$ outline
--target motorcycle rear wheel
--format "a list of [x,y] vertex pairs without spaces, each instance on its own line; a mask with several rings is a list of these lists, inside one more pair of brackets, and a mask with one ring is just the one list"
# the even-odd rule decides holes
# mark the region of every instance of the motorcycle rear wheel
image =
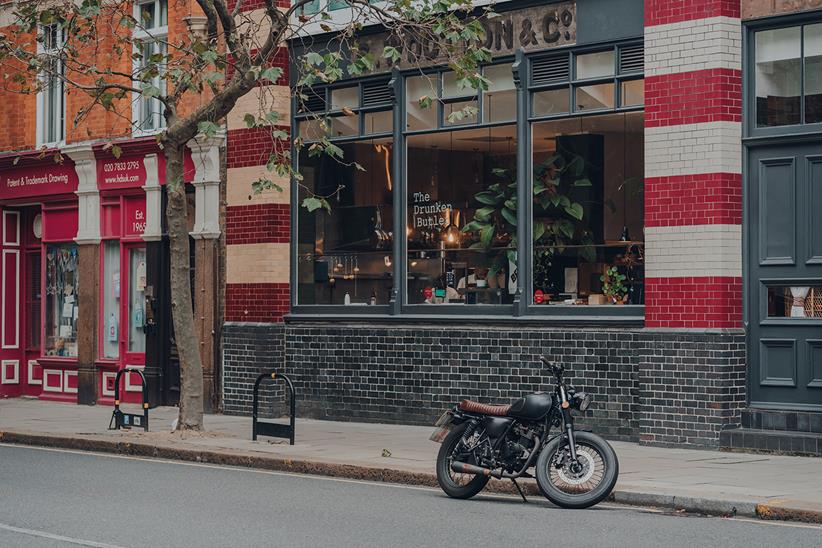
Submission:
[[469,423],[464,423],[455,427],[442,442],[437,459],[436,471],[438,483],[442,489],[449,497],[461,499],[468,499],[479,493],[485,486],[489,480],[488,476],[468,474],[462,474],[452,471],[451,466],[454,451],[462,440]]
[[542,493],[553,503],[563,508],[574,509],[588,508],[600,502],[610,494],[616,483],[618,476],[618,460],[612,447],[603,439],[595,434],[580,431],[575,433],[576,450],[581,469],[572,468],[568,454],[562,467],[556,469],[555,456],[558,451],[567,451],[568,446],[563,436],[556,438],[549,443],[540,454],[536,464],[536,476],[538,485]]

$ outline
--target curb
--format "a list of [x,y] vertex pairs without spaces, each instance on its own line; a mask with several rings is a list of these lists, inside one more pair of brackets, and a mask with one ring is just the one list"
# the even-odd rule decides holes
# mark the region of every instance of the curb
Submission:
[[[0,442],[12,444],[77,450],[221,465],[380,482],[430,487],[437,487],[437,480],[434,474],[316,461],[298,460],[239,452],[193,449],[136,442],[106,440],[97,438],[81,438],[25,432],[0,431]],[[822,508],[818,509],[791,507],[783,504],[759,503],[647,493],[617,489],[606,499],[617,504],[652,507],[726,517],[740,516],[770,520],[800,521],[810,523],[822,523]],[[517,495],[516,491],[510,482],[492,479],[486,488],[490,492]],[[522,490],[528,495],[541,496],[535,482],[521,483]]]

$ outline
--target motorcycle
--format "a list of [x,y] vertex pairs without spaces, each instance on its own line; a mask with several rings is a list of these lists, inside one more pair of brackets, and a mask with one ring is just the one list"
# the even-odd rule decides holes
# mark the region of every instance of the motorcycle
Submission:
[[[523,499],[527,500],[515,480],[534,477],[527,471],[534,466],[537,484],[542,494],[557,506],[576,509],[587,508],[600,502],[612,492],[618,476],[618,459],[610,444],[592,432],[574,430],[572,410],[586,411],[592,403],[591,395],[566,386],[564,379],[565,369],[542,356],[540,360],[551,370],[555,383],[554,393],[537,393],[525,396],[509,405],[488,405],[466,399],[443,413],[436,423],[431,440],[441,444],[437,459],[436,472],[439,485],[448,496],[466,500],[479,493],[491,478],[511,479]],[[551,428],[562,428],[552,435]]]

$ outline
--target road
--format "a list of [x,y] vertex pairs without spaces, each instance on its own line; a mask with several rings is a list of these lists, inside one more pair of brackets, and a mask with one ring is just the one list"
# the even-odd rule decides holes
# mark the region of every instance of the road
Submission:
[[13,446],[0,444],[0,547],[32,546],[163,547],[191,546],[384,547],[402,546],[495,547],[523,546],[686,547],[700,546],[741,547],[769,546],[822,547],[822,527],[751,520],[670,515],[649,509],[603,505],[587,511],[560,510],[539,499],[526,504],[512,497],[481,496],[469,501],[450,500],[437,490],[235,468]]

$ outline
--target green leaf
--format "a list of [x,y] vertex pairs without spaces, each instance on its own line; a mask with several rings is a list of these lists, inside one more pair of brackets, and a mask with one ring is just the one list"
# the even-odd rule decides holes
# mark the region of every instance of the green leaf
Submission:
[[420,98],[419,97],[418,103],[420,107],[421,108],[426,109],[431,107],[433,101],[432,100],[429,96],[424,96]]
[[508,170],[501,168],[493,168],[492,170],[492,174],[496,176],[503,177],[507,176]]
[[283,72],[282,68],[278,67],[270,67],[262,71],[260,78],[270,80],[271,82],[275,82],[282,76]]
[[479,193],[475,195],[475,199],[479,202],[483,204],[490,205],[495,205],[499,203],[500,199],[492,194],[493,193],[485,191]]
[[516,214],[507,208],[502,208],[501,211],[502,216],[513,226],[517,226],[517,219]]
[[544,234],[546,229],[545,223],[539,221],[535,222],[533,230],[533,238],[534,242],[538,241]]
[[581,204],[577,203],[574,203],[564,209],[566,212],[573,217],[578,220],[582,220],[583,216],[583,208]]
[[482,221],[487,221],[490,216],[495,212],[495,208],[491,207],[485,207],[479,209],[475,211],[474,217]]
[[312,212],[323,207],[324,207],[321,199],[317,197],[308,197],[303,200],[302,205],[304,207],[310,212]]
[[111,152],[114,157],[119,159],[121,157],[122,153],[122,149],[121,147],[117,145],[113,145],[111,148]]
[[325,147],[325,153],[335,158],[342,159],[344,154],[342,149],[336,145],[332,143],[328,143]]
[[505,207],[513,211],[517,210],[516,198],[512,198],[505,201],[504,204]]
[[246,113],[243,119],[248,128],[254,128],[257,124],[257,122],[255,116],[249,113]]
[[401,54],[397,48],[392,46],[385,46],[383,52],[383,56],[387,59],[391,61],[392,63],[396,63],[400,62],[402,58]]
[[565,208],[569,208],[571,204],[570,199],[566,196],[562,195],[560,196],[559,197],[559,202],[561,206]]
[[492,225],[488,225],[480,231],[480,241],[483,247],[487,248],[491,247],[493,240],[495,232],[495,227]]
[[483,223],[475,220],[466,224],[460,231],[465,233],[475,231],[480,231],[490,226],[486,223]]
[[588,180],[587,178],[582,178],[584,179],[578,179],[572,184],[576,187],[592,187],[592,183],[589,178]]
[[551,204],[555,207],[559,206],[560,200],[560,196],[556,194],[553,194],[549,196],[549,200]]
[[208,137],[212,137],[216,134],[219,129],[219,126],[213,122],[209,121],[202,121],[198,123],[198,133],[199,133]]
[[574,227],[572,223],[568,221],[563,219],[556,222],[554,226],[557,230],[563,234],[568,238],[573,238],[574,232]]
[[323,58],[319,53],[315,52],[310,52],[305,55],[305,61],[308,65],[317,66],[321,66],[324,62]]

